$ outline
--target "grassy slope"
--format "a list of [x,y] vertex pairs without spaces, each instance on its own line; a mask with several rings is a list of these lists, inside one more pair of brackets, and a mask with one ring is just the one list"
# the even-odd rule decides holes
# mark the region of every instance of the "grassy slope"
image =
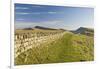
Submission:
[[41,45],[42,46],[38,48],[38,47],[31,49],[24,53],[23,53],[16,58],[15,60],[15,64],[18,65],[23,64],[21,65],[26,64],[35,64],[48,63],[52,63],[63,62],[67,62],[82,61],[89,61],[93,60],[93,51],[94,47],[93,49],[94,43],[93,45],[94,41],[93,43],[93,37],[91,37],[83,35],[77,35],[70,33],[66,33],[63,37],[58,40],[53,42],[48,45],[47,44]]

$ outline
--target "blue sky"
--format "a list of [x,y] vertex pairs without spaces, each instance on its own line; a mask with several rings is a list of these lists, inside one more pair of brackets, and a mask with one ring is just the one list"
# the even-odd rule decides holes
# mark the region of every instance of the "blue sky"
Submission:
[[93,29],[94,15],[94,10],[93,8],[79,7],[71,7],[65,6],[67,7],[62,6],[58,6],[42,5],[26,4],[15,4],[15,28],[24,28],[29,27],[40,26],[54,28],[60,28],[72,30],[72,29],[76,29],[80,27],[92,27]]

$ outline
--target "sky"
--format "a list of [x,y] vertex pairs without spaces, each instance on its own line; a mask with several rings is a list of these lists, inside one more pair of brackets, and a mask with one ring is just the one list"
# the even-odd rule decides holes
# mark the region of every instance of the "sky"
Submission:
[[59,28],[61,29],[72,30],[76,29],[80,27],[86,27],[93,28],[94,22],[94,10],[93,8],[83,7],[75,7],[63,6],[59,6],[43,5],[27,4],[20,4],[16,3],[15,6],[15,10],[14,8],[15,14],[15,29],[17,29],[30,28],[28,27],[32,28],[36,26],[41,26],[46,27],[59,29]]

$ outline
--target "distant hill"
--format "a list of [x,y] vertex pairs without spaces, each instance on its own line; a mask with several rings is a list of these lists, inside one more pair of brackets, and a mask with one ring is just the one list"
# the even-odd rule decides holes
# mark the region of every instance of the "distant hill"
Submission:
[[37,29],[44,30],[58,30],[65,31],[69,31],[61,28],[56,29],[54,28],[45,27],[41,26],[36,26],[32,28],[31,27],[20,29],[15,29],[18,30],[33,30]]
[[56,30],[58,29],[49,28],[40,26],[36,26],[33,28],[38,29],[49,30]]
[[89,36],[93,36],[94,34],[94,30],[90,28],[81,27],[79,28],[78,29],[74,31],[70,31],[76,34],[81,34]]
[[40,26],[36,26],[32,28],[25,28],[22,30],[32,30],[37,29],[48,30],[56,30],[58,29],[49,28]]
[[33,30],[33,28],[24,28],[24,30]]

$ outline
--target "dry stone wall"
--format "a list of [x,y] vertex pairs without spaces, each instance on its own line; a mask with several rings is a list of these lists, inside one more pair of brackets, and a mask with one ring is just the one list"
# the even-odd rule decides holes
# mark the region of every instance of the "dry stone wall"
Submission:
[[34,47],[38,47],[42,45],[40,44],[49,43],[53,41],[55,41],[64,35],[65,33],[64,31],[60,31],[54,32],[56,31],[52,32],[29,32],[19,33],[15,33],[15,41],[14,45],[15,43],[14,52],[15,58],[22,53],[28,50],[29,49],[33,48]]

